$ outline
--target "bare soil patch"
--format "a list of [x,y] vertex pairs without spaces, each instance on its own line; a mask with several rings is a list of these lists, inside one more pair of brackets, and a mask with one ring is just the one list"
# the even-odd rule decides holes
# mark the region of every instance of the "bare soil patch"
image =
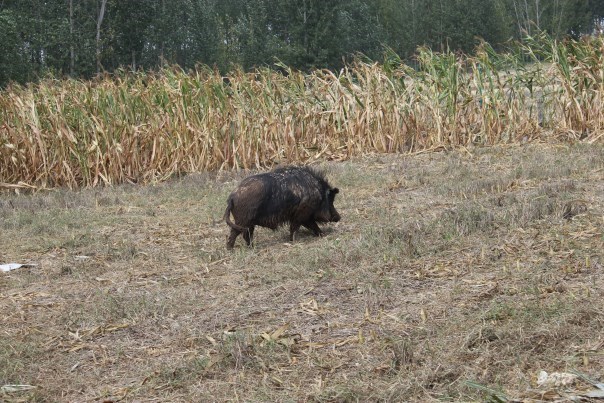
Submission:
[[121,186],[104,189],[0,196],[0,263],[29,262],[39,266],[0,274],[0,385],[32,385],[34,390],[0,392],[0,400],[13,401],[458,401],[565,398],[594,388],[581,378],[569,387],[544,389],[536,384],[539,372],[579,372],[601,382],[604,375],[604,146],[532,144],[412,155],[379,155],[323,164],[331,183],[342,191],[335,201],[343,221],[326,227],[326,238],[315,238],[303,229],[295,244],[287,243],[287,231],[256,230],[254,248],[245,248],[241,239],[231,253],[224,248],[229,228],[221,221],[227,195],[247,173],[196,174],[153,186]]

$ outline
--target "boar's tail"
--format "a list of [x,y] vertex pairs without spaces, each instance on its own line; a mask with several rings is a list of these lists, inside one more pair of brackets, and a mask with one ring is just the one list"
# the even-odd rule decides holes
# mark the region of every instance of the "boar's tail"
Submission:
[[227,202],[227,207],[223,218],[228,225],[232,228],[242,232],[247,231],[249,229],[238,225],[234,223],[230,220],[231,211],[233,207],[233,201],[230,197]]

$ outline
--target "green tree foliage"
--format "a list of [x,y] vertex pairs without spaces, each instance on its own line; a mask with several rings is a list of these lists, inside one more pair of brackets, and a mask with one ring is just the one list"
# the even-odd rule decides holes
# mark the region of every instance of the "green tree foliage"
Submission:
[[482,38],[496,47],[513,38],[518,39],[544,30],[556,38],[565,35],[577,36],[593,31],[595,23],[604,19],[604,1],[600,0],[144,0],[108,0],[97,40],[97,24],[103,0],[2,0],[0,6],[0,86],[10,81],[26,82],[48,72],[86,78],[97,74],[97,48],[101,69],[110,72],[116,69],[154,69],[167,64],[177,64],[186,69],[201,63],[226,71],[238,65],[247,70],[256,66],[272,66],[277,59],[297,69],[327,68],[338,69],[353,55],[359,53],[373,59],[380,59],[386,47],[403,57],[412,56],[418,47],[423,45],[436,50],[450,49],[471,52]]
[[28,79],[30,74],[27,59],[27,55],[20,39],[18,27],[18,18],[12,10],[2,10],[0,13],[0,37],[2,41],[2,51],[0,51],[0,83],[6,82],[11,79],[19,81],[24,81]]
[[381,39],[380,35],[381,29],[375,7],[368,2],[356,0],[272,0],[273,12],[268,20],[272,35],[277,41],[275,55],[287,64],[303,69],[321,67],[336,68],[342,65],[342,58],[352,53],[357,52],[365,53],[369,56],[376,56],[380,48]]
[[604,15],[602,11],[602,0],[507,0],[505,4],[508,13],[513,15],[515,24],[515,35],[518,39],[524,35],[533,35],[538,32],[544,31],[555,37],[567,34],[574,36],[593,31],[595,21]]

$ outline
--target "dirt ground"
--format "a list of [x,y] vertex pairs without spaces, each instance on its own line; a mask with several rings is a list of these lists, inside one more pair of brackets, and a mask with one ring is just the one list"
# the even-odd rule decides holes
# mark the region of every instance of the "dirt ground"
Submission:
[[[287,242],[288,230],[256,229],[255,248],[247,248],[239,238],[234,251],[225,250],[228,229],[222,220],[227,196],[247,173],[195,174],[150,186],[127,185],[95,190],[41,192],[31,195],[0,194],[0,263],[31,263],[37,265],[0,274],[0,401],[114,402],[119,401],[546,401],[594,394],[604,375],[604,146],[592,144],[528,144],[409,155],[374,155],[343,162],[322,162],[331,183],[341,189],[335,202],[343,221],[325,226],[326,238],[316,238],[303,229],[295,243]],[[557,383],[537,382],[541,371],[575,374]]]

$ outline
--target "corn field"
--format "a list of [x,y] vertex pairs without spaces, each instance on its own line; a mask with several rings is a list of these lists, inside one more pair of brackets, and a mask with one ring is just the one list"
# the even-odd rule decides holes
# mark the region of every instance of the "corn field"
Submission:
[[447,147],[509,143],[521,140],[552,137],[596,142],[602,140],[604,129],[604,37],[558,42],[541,36],[529,39],[508,53],[498,54],[484,42],[473,56],[418,50],[416,67],[412,68],[392,54],[381,64],[359,61],[338,72],[320,70],[305,74],[280,66],[281,71],[265,68],[249,73],[234,71],[226,77],[206,67],[187,73],[173,67],[154,74],[123,72],[89,81],[47,78],[29,86],[11,85],[0,93],[0,188],[88,187],[129,182],[151,182],[194,171],[261,168],[284,162],[306,163],[318,159],[343,159],[364,153],[412,152]]

